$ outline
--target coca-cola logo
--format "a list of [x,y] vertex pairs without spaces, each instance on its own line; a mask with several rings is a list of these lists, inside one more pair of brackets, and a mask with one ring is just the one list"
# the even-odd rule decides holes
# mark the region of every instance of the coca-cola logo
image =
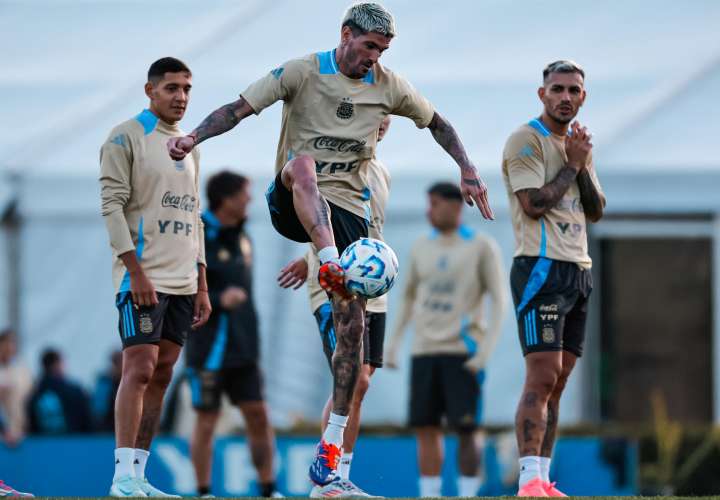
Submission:
[[171,207],[188,212],[193,212],[196,205],[196,199],[194,196],[187,194],[181,195],[177,195],[168,190],[163,196],[161,203],[163,207]]
[[360,141],[355,139],[341,138],[326,136],[316,137],[314,141],[314,148],[320,150],[328,150],[343,153],[349,152],[354,153],[358,153],[362,152],[366,145],[366,141]]

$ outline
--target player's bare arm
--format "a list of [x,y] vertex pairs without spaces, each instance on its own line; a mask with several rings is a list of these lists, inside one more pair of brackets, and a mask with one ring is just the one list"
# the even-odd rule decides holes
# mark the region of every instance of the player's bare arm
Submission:
[[222,134],[232,129],[241,121],[248,116],[255,113],[252,107],[246,102],[244,98],[240,97],[239,99],[231,103],[224,105],[213,112],[196,128],[191,133],[184,137],[175,137],[168,140],[168,150],[171,157],[175,160],[181,160],[192,150],[194,146],[209,138]]
[[593,182],[590,174],[587,169],[582,169],[577,176],[577,181],[579,188],[581,201],[586,218],[593,223],[598,222],[602,217],[606,201],[602,194],[598,190]]
[[455,160],[461,170],[461,189],[466,202],[471,206],[476,203],[485,219],[493,219],[494,215],[488,201],[487,187],[479,176],[476,168],[469,159],[462,143],[453,126],[436,111],[428,127],[437,143]]
[[212,310],[208,292],[208,287],[206,279],[206,267],[202,264],[198,264],[198,290],[195,299],[192,328],[196,329],[205,324],[208,320]]
[[128,272],[130,279],[131,292],[133,303],[139,306],[150,306],[159,304],[156,292],[152,283],[145,274],[137,258],[134,250],[119,255]]
[[298,289],[304,284],[307,279],[308,271],[308,265],[307,261],[303,256],[292,261],[282,268],[277,278],[278,285],[283,288],[289,288]]
[[560,170],[555,179],[538,189],[530,189],[520,190],[516,194],[525,213],[533,219],[538,219],[555,206],[565,194],[573,182],[579,179],[580,172],[584,170],[592,147],[591,136],[585,127],[581,127],[576,121],[572,127],[572,134],[566,141],[567,164]]

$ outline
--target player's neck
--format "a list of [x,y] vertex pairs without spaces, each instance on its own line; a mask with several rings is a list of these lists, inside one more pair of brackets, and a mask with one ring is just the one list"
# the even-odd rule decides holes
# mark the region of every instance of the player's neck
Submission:
[[569,129],[570,123],[561,123],[557,121],[551,117],[544,111],[540,118],[541,122],[549,129],[551,133],[563,137],[567,135]]
[[149,108],[148,106],[148,108],[150,112],[154,115],[161,121],[169,126],[169,127],[174,128],[178,125],[178,120],[168,120],[161,115],[153,106],[151,101]]
[[355,79],[359,79],[359,77],[351,75],[347,66],[344,59],[345,53],[345,48],[341,45],[336,48],[335,53],[335,61],[338,68],[341,73],[348,78]]
[[442,228],[437,227],[435,228],[442,236],[447,237],[453,236],[453,235],[457,233],[459,229],[459,225],[455,225],[453,226],[449,226]]

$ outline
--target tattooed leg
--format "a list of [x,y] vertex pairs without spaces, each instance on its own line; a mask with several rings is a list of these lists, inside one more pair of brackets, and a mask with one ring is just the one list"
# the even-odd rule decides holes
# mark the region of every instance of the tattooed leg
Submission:
[[564,351],[562,358],[562,371],[548,402],[547,409],[547,422],[545,435],[542,442],[540,456],[547,457],[551,457],[556,437],[559,412],[560,399],[570,374],[575,364],[577,358],[574,354]]
[[179,355],[181,347],[175,343],[165,340],[161,340],[159,346],[159,354],[156,368],[144,395],[142,415],[134,448],[149,450],[153,438],[157,430],[161,413],[163,400],[166,390],[172,378],[173,367]]
[[526,378],[522,396],[516,414],[516,434],[520,456],[540,456],[540,454],[548,423],[548,403],[558,381],[561,371],[561,352],[542,352],[540,353],[532,353],[526,356]]
[[359,298],[347,299],[333,298],[333,316],[337,338],[335,350],[332,360],[333,382],[333,413],[344,416],[349,415],[351,407],[353,396],[361,365],[360,357],[364,327],[365,301]]
[[319,249],[335,245],[330,220],[330,211],[327,203],[320,193],[317,184],[317,177],[314,159],[306,155],[301,155],[291,160],[282,170],[282,181],[286,188],[292,191],[294,207],[299,220],[315,246]]

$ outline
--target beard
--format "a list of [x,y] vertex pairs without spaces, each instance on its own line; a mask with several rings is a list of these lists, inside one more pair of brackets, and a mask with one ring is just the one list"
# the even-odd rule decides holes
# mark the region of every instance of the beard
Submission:
[[548,111],[548,116],[558,123],[564,125],[568,124],[569,123],[574,119],[577,114],[577,112],[571,114],[566,117],[560,115],[556,113]]

